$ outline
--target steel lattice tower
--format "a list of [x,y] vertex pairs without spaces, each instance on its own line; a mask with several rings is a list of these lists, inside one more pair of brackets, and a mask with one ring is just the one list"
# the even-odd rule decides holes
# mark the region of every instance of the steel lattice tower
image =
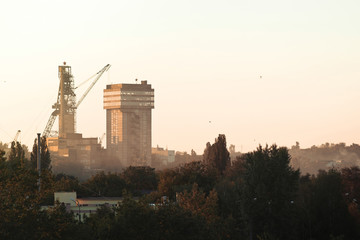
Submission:
[[74,90],[74,82],[73,77],[71,71],[71,66],[66,66],[65,61],[63,66],[59,66],[59,74],[58,72],[60,83],[58,97],[60,101],[59,102],[59,138],[65,138],[66,134],[70,134],[75,133],[75,128],[76,102],[76,96]]

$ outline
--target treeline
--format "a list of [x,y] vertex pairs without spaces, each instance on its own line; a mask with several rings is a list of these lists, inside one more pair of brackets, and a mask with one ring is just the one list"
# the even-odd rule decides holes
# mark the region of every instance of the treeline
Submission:
[[[157,171],[149,167],[130,167],[119,173],[98,173],[83,183],[74,178],[64,174],[54,175],[49,167],[43,170],[41,190],[38,192],[37,173],[28,160],[22,158],[20,147],[12,146],[14,154],[5,159],[2,151],[0,154],[0,239],[360,239],[360,210],[358,204],[360,197],[360,169],[356,167],[345,168],[340,170],[334,169],[319,172],[315,175],[300,175],[300,171],[291,167],[289,151],[285,148],[274,146],[260,147],[255,151],[241,155],[236,161],[230,163],[230,157],[226,147],[226,137],[220,134],[213,144],[208,143],[201,161],[191,162],[174,168]],[[121,196],[125,199],[118,207],[112,208],[103,207],[93,214],[82,223],[77,222],[71,213],[66,213],[64,206],[60,204],[49,210],[42,210],[40,206],[49,203],[54,191],[71,191],[76,190],[80,196]],[[137,196],[139,200],[134,200],[133,196]]]

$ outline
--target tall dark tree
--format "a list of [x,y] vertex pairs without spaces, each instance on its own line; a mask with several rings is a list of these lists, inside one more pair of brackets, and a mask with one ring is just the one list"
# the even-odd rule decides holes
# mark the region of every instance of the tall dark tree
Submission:
[[360,226],[360,210],[359,206],[360,198],[360,168],[356,166],[349,168],[343,168],[341,171],[341,175],[343,186],[343,195],[345,196],[345,200],[348,206],[349,211],[351,215],[355,218],[358,226]]
[[9,162],[12,167],[17,167],[24,166],[25,162],[26,162],[25,155],[25,150],[24,150],[22,145],[18,142],[13,141],[11,144],[10,153],[8,159]]
[[21,167],[19,162],[13,163],[9,161],[8,169],[12,171],[0,171],[0,219],[0,239],[24,239],[28,237],[28,239],[40,239],[35,237],[34,236],[39,224],[38,219],[40,219],[41,212],[40,207],[41,198],[44,196],[42,192],[38,193],[37,182],[37,173],[25,167]]
[[216,140],[215,138],[215,143],[211,145],[209,142],[206,145],[206,147],[204,151],[203,159],[204,163],[210,167],[217,169],[220,174],[223,174],[226,168],[226,167],[230,165],[230,155],[228,149],[227,151],[226,142],[226,138],[224,134],[219,134],[218,138]]
[[0,165],[6,161],[5,152],[4,150],[0,149]]
[[328,239],[332,236],[337,237],[342,236],[346,239],[359,239],[358,233],[356,233],[355,222],[348,210],[345,199],[346,199],[343,186],[340,172],[334,169],[327,171],[319,171],[317,176],[313,181],[310,187],[311,192],[308,192],[308,206],[305,207],[309,210],[309,216],[312,221],[311,223],[312,235],[315,239]]
[[[47,144],[46,137],[43,136],[40,140],[40,146],[41,164],[41,168],[44,169],[51,169],[51,159]],[[31,153],[30,160],[32,168],[35,169],[37,168],[37,149],[38,151],[37,139],[35,139],[34,142],[33,148]]]
[[242,191],[242,199],[241,201],[243,213],[249,227],[249,237],[264,234],[281,239],[288,239],[294,234],[287,231],[294,228],[289,220],[292,218],[292,205],[295,198],[298,186],[299,170],[292,169],[289,164],[290,158],[287,148],[279,148],[275,145],[263,148],[260,146],[256,151],[242,155],[241,158],[244,162],[244,169]]

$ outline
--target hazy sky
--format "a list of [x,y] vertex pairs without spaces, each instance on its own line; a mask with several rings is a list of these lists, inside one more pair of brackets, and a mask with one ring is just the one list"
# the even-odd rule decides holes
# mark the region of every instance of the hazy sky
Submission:
[[[356,0],[282,0],[243,0],[177,0],[118,0],[114,1],[44,0],[20,1],[0,1],[0,117],[0,141],[10,142],[19,128],[22,132],[19,140],[31,146],[37,132],[43,132],[57,95],[58,87],[57,67],[64,61],[71,65],[76,85],[82,82],[109,63],[113,66],[100,80],[80,106],[77,113],[77,130],[86,137],[100,137],[105,131],[105,111],[103,107],[103,90],[108,83],[135,83],[134,79],[147,80],[155,90],[155,108],[153,112],[153,144],[177,150],[189,152],[192,148],[201,155],[207,141],[213,142],[219,133],[226,134],[228,144],[235,144],[238,151],[251,151],[259,144],[274,143],[289,147],[299,141],[302,148],[329,142],[359,143],[360,123],[360,1]],[[79,99],[87,86],[78,90]]]

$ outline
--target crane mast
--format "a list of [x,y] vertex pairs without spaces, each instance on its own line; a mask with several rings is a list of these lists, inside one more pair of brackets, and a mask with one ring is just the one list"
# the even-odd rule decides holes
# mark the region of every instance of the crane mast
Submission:
[[111,65],[108,64],[95,74],[96,78],[95,79],[88,88],[76,104],[76,97],[73,77],[71,71],[71,67],[66,65],[65,61],[63,66],[59,66],[59,77],[60,83],[58,92],[57,101],[52,107],[54,110],[51,114],[49,118],[45,128],[43,132],[43,136],[48,137],[50,133],[57,116],[59,116],[59,137],[66,137],[67,134],[75,133],[75,126],[76,110],[93,87],[103,74],[103,73],[109,69]]

